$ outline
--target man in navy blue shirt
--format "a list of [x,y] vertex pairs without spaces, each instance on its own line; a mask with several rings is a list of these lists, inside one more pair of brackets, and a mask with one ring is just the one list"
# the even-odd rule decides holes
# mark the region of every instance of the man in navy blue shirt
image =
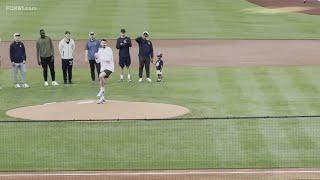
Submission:
[[127,79],[129,83],[131,81],[130,70],[131,61],[130,52],[130,47],[132,47],[131,38],[126,35],[126,31],[125,29],[121,29],[121,34],[119,38],[117,40],[116,47],[119,51],[119,65],[121,69],[120,81],[123,81],[124,75],[124,67],[127,67],[128,71]]
[[95,84],[95,68],[97,72],[97,77],[99,76],[100,70],[100,63],[97,63],[95,60],[95,55],[98,51],[100,46],[100,40],[97,40],[94,32],[90,32],[89,35],[89,39],[86,44],[85,51],[85,61],[89,62],[90,66],[91,78],[93,84]]
[[[26,83],[26,53],[24,44],[21,42],[20,35],[19,33],[15,33],[14,36],[14,41],[11,43],[10,48],[10,58],[12,65],[12,71],[14,83],[14,87],[17,88],[27,88],[31,87]],[[18,81],[18,71],[20,71],[21,75],[21,82]]]
[[142,82],[143,69],[145,66],[146,76],[148,78],[146,78],[148,82],[152,82],[152,80],[150,78],[150,62],[153,62],[153,57],[154,59],[153,52],[153,47],[152,43],[149,38],[149,34],[146,30],[144,33],[143,31],[143,36],[135,39],[136,41],[139,45],[139,82]]

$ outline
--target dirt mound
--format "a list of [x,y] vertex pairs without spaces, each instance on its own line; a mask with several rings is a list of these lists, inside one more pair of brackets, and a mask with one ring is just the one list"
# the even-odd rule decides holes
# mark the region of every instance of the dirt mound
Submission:
[[119,120],[123,119],[127,120],[132,119],[163,119],[175,117],[183,115],[190,111],[186,108],[175,105],[164,104],[158,103],[134,102],[120,101],[116,101],[110,100],[105,103],[100,105],[96,104],[95,100],[78,100],[80,101],[54,102],[48,103],[41,105],[30,106],[9,110],[7,113],[7,115],[12,117],[33,120],[53,120]]

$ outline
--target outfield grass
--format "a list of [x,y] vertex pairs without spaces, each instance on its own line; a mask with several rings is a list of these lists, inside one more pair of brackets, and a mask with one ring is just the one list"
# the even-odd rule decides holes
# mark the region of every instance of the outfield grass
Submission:
[[[95,170],[128,169],[164,169],[205,168],[260,168],[283,167],[320,167],[319,151],[320,141],[318,130],[320,126],[319,118],[308,119],[208,120],[146,121],[128,121],[109,123],[81,123],[73,122],[51,123],[0,123],[0,171],[9,170]],[[166,68],[164,83],[140,84],[136,82],[129,83],[117,83],[118,73],[113,74],[107,89],[108,95],[111,99],[170,103],[184,106],[192,110],[186,117],[262,116],[267,115],[319,115],[320,102],[317,96],[320,90],[320,83],[318,77],[320,71],[319,67],[258,67],[255,68]],[[70,86],[48,87],[42,87],[41,70],[29,70],[28,75],[32,88],[28,89],[12,89],[8,71],[3,71],[0,77],[3,88],[0,92],[0,119],[15,120],[4,115],[7,109],[16,107],[55,101],[61,101],[88,98],[94,98],[98,88],[90,84],[88,70],[75,70],[74,80],[75,84]],[[58,72],[58,80],[61,79],[61,72]]]
[[[0,37],[4,40],[11,40],[13,32],[21,32],[24,39],[34,40],[38,38],[38,32],[40,28],[45,28],[50,36],[56,39],[61,39],[65,30],[70,30],[76,39],[86,39],[89,31],[96,31],[99,37],[117,38],[120,27],[124,27],[128,29],[129,34],[134,37],[146,30],[150,31],[153,38],[161,39],[165,38],[194,39],[200,38],[249,39],[319,39],[320,29],[318,28],[320,24],[320,16],[309,15],[296,13],[276,13],[250,3],[244,0],[146,0],[68,0],[62,1],[40,0],[0,0]],[[25,12],[21,11],[7,11],[6,6],[26,6],[37,7],[36,11]]]

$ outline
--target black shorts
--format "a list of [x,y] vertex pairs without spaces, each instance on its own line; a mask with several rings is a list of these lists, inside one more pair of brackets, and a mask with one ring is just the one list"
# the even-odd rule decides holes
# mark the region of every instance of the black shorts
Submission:
[[112,74],[112,71],[105,69],[107,70],[102,71],[106,74],[104,77],[107,78]]
[[131,63],[131,59],[129,55],[128,57],[119,57],[119,66],[122,68],[126,67],[130,67]]

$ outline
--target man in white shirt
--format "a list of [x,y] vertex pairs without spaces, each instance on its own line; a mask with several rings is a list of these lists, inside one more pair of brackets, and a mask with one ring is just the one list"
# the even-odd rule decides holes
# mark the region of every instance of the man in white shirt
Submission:
[[62,62],[62,67],[64,84],[67,84],[67,79],[70,85],[71,83],[72,85],[72,76],[73,58],[73,54],[75,50],[75,43],[73,39],[71,39],[71,35],[70,31],[66,31],[65,33],[65,37],[59,42],[59,51],[61,56]]
[[103,104],[106,100],[105,99],[105,86],[106,80],[114,71],[113,51],[112,50],[111,48],[107,46],[107,41],[106,39],[102,39],[101,42],[101,46],[98,51],[95,55],[96,62],[99,63],[100,63],[101,67],[99,76],[100,84],[100,90],[97,96],[99,99],[97,103],[99,104]]

